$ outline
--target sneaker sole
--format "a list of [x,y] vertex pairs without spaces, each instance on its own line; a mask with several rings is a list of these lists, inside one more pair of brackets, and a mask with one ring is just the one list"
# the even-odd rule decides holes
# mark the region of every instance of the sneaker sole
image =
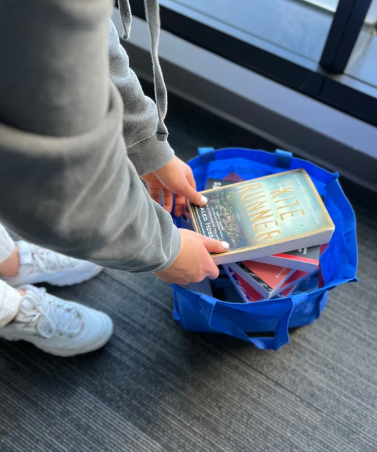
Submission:
[[1,329],[0,330],[0,338],[11,342],[24,341],[34,345],[37,348],[49,354],[60,357],[71,357],[92,352],[97,350],[101,348],[108,342],[111,337],[113,333],[113,328],[112,326],[109,333],[98,341],[89,347],[82,347],[77,349],[71,350],[62,350],[54,348],[45,347],[35,343],[29,339],[25,339],[22,335],[12,334],[2,334]]
[[28,284],[32,284],[47,283],[58,287],[69,286],[82,283],[87,281],[93,278],[99,274],[103,269],[102,267],[93,267],[90,271],[82,272],[72,272],[72,274],[67,274],[64,272],[48,275],[44,275],[44,278],[31,278],[28,280],[22,282],[22,284],[18,284],[18,286],[23,286]]

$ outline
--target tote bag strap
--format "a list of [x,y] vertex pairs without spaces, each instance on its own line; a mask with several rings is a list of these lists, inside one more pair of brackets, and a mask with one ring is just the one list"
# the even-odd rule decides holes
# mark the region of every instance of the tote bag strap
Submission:
[[[251,326],[255,321],[255,317],[261,314],[263,309],[263,316],[266,317],[266,306],[261,303],[250,303],[236,307],[228,305],[227,312],[220,313],[227,307],[221,301],[220,303],[215,299],[202,294],[200,304],[201,311],[207,319],[209,326],[213,329],[219,332],[236,337],[252,344],[261,349],[272,349],[277,350],[289,342],[289,335],[288,328],[290,317],[295,307],[303,303],[307,300],[307,293],[292,296],[285,299],[279,300],[279,303],[271,304],[271,311],[270,320],[275,320],[276,326],[273,337],[249,337],[245,331],[237,322],[231,314],[237,312],[245,318],[249,318]],[[275,312],[274,306],[278,308],[280,316]]]
[[[281,149],[276,149],[274,154],[258,151],[260,155],[265,154],[265,156],[269,158],[271,165],[273,165],[273,160],[275,157],[275,166],[284,169],[289,169],[291,163],[292,157],[292,153]],[[215,160],[215,149],[211,147],[199,147],[198,150],[198,154],[200,159],[202,163],[207,163],[210,161]],[[243,153],[248,156],[255,153],[255,151],[246,149],[238,149]]]
[[215,159],[215,149],[211,147],[202,147],[198,148],[198,154],[200,158],[203,163],[206,163],[210,161]]
[[290,167],[291,162],[292,158],[292,153],[284,150],[278,149],[276,149],[274,153],[276,157],[276,159],[275,166],[284,169],[289,169]]

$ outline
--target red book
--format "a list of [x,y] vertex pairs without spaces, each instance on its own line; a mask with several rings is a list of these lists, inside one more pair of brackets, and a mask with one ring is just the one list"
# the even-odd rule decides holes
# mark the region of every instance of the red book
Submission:
[[[254,302],[263,300],[263,296],[251,286],[242,278],[238,275],[227,265],[224,265],[224,269],[234,286],[244,302]],[[297,287],[295,284],[281,292],[280,296],[285,297],[289,296],[295,289]]]
[[321,246],[317,246],[309,247],[283,253],[276,254],[271,256],[267,256],[262,258],[256,259],[256,261],[268,264],[274,265],[278,265],[286,267],[293,269],[305,271],[310,272],[315,270],[318,266],[321,252],[320,251]]
[[225,185],[230,185],[237,182],[242,182],[244,179],[234,172],[229,173],[225,178],[221,179],[217,179],[209,178],[207,179],[205,189],[213,189],[221,187]]
[[296,287],[301,281],[309,275],[309,273],[308,272],[300,271],[294,271],[294,273],[289,277],[281,288],[283,292],[284,291],[292,287]]
[[226,177],[225,176],[223,180],[234,182],[241,182],[245,180],[235,172],[231,172]]
[[[323,276],[321,267],[319,267],[319,280],[318,284],[319,288],[321,288],[325,286],[325,282]],[[321,245],[321,256],[325,253],[328,248],[329,244],[323,244],[325,245]]]
[[291,286],[292,287],[287,288],[280,293],[280,296],[283,297],[287,297],[296,289],[297,285],[295,284]]
[[258,301],[263,300],[263,296],[238,275],[228,266],[224,265],[223,267],[228,276],[239,294],[244,302],[248,303],[249,302],[254,302]]
[[289,268],[277,266],[251,261],[245,261],[241,262],[229,264],[229,267],[239,276],[243,279],[263,296],[263,298],[268,299],[273,297],[278,294],[280,290],[293,275],[297,272]]

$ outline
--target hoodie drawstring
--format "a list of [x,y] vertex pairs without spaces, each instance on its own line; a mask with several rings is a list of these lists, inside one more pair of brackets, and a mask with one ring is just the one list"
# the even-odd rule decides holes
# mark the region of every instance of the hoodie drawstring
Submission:
[[[156,136],[159,141],[166,141],[168,136],[168,131],[164,122],[167,112],[167,107],[168,103],[167,96],[167,92],[158,56],[158,49],[160,33],[160,17],[158,0],[144,0],[146,17],[149,29],[151,40],[151,55],[152,59],[155,99],[158,115],[158,122]],[[130,35],[132,18],[131,10],[129,0],[119,0],[119,6],[123,25],[125,32],[124,39],[128,39]]]

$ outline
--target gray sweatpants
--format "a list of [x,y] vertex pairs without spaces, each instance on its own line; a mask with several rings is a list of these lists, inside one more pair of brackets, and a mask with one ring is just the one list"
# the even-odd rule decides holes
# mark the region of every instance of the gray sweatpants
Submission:
[[[4,326],[12,320],[16,315],[19,309],[22,297],[15,289],[0,279],[0,328]],[[0,264],[1,264],[8,259],[14,250],[15,244],[3,226],[0,223]]]

